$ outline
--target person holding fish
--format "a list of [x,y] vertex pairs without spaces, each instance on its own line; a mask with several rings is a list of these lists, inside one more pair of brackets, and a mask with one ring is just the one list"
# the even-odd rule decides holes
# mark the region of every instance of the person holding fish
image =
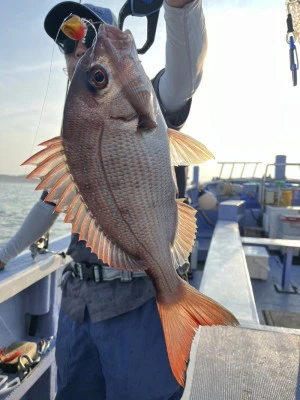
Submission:
[[[164,5],[167,33],[165,69],[157,74],[151,83],[140,64],[132,33],[118,29],[116,19],[109,9],[97,5],[62,2],[51,9],[45,20],[45,30],[64,52],[70,84],[65,106],[62,134],[42,144],[45,148],[24,163],[37,165],[28,177],[40,177],[41,181],[37,188],[44,191],[40,201],[36,204],[16,235],[0,252],[1,267],[35,241],[50,228],[59,212],[66,213],[65,222],[72,222],[72,235],[68,253],[74,259],[64,270],[62,282],[62,298],[56,343],[56,358],[58,375],[56,400],[80,399],[135,400],[178,400],[182,395],[190,349],[195,331],[199,325],[238,325],[236,318],[220,305],[200,293],[179,277],[175,270],[187,260],[195,238],[195,210],[176,197],[174,165],[196,164],[214,156],[200,143],[179,131],[188,117],[193,95],[200,84],[207,44],[205,23],[201,0],[165,0]],[[132,4],[141,4],[144,8],[152,2],[135,0]]]

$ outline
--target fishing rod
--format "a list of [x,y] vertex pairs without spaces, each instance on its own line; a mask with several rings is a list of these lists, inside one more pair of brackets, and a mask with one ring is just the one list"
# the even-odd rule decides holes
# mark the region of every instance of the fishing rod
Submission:
[[290,69],[292,73],[292,78],[293,86],[297,86],[297,71],[299,67],[299,64],[297,50],[295,43],[295,41],[300,42],[300,0],[289,0],[286,2],[287,14],[287,27],[286,40],[289,45],[289,51]]

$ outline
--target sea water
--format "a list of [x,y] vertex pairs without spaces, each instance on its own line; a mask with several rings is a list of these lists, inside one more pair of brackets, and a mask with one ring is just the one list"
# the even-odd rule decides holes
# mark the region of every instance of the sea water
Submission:
[[[35,191],[35,188],[38,182],[34,181],[31,183],[20,183],[0,182],[0,248],[16,233],[33,206],[39,199],[41,195],[42,191]],[[63,223],[64,214],[61,214],[51,228],[50,233],[50,241],[71,232],[71,225]]]

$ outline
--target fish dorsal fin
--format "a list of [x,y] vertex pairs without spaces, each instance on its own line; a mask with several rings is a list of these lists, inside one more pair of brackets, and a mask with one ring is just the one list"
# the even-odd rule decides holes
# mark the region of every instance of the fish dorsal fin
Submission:
[[39,178],[41,181],[36,189],[46,190],[48,194],[45,199],[46,202],[54,202],[56,205],[54,212],[61,212],[66,213],[64,221],[72,224],[72,233],[79,233],[79,240],[85,240],[88,248],[89,246],[94,254],[106,264],[117,269],[129,271],[137,271],[144,270],[145,267],[140,260],[133,256],[128,254],[108,237],[97,223],[80,193],[78,188],[68,167],[64,151],[63,142],[61,137],[57,137],[40,144],[47,147],[31,157],[21,165],[25,165],[34,164],[36,167],[26,178]]
[[175,269],[187,262],[195,240],[196,234],[196,219],[195,217],[196,211],[194,208],[183,202],[185,199],[178,199],[176,200],[178,211],[178,219],[176,235],[172,249],[172,254],[173,264]]
[[214,158],[213,154],[201,143],[195,139],[178,131],[168,128],[169,141],[171,161],[171,165],[190,165],[202,163],[206,161]]

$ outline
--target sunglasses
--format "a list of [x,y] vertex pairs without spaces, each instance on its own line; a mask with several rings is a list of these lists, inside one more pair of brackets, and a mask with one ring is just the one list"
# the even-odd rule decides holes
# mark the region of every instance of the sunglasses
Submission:
[[[78,43],[79,42],[68,37],[62,32],[61,31],[59,37],[58,35],[57,44],[62,53],[66,55],[74,52],[77,46]],[[89,24],[87,28],[87,32],[85,37],[84,39],[84,43],[87,48],[90,48],[93,44],[95,39],[96,33],[95,29]],[[96,22],[92,24],[94,25],[98,25],[102,22]]]

